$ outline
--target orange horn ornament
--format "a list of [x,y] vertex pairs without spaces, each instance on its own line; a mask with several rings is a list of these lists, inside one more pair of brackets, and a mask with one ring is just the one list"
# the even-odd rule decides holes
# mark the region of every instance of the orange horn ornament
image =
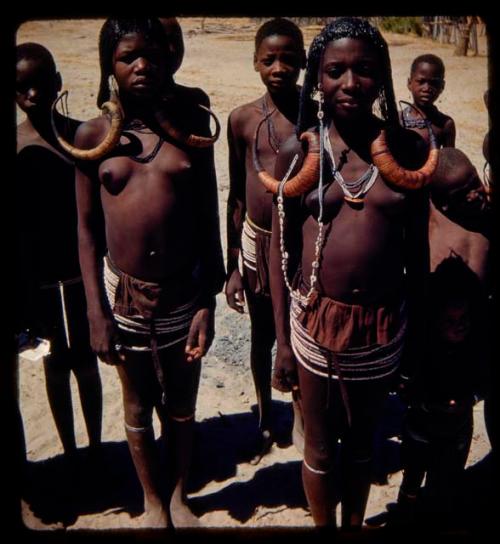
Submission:
[[163,131],[176,141],[180,142],[190,147],[203,148],[211,146],[216,142],[219,137],[221,128],[218,120],[215,114],[210,109],[203,105],[198,104],[198,107],[209,113],[210,116],[214,119],[215,125],[215,132],[213,136],[208,137],[191,134],[188,134],[172,125],[172,123],[164,116],[163,112],[157,112],[155,115],[158,122]]
[[57,104],[62,98],[68,94],[68,91],[63,91],[52,104],[51,113],[51,122],[53,131],[60,145],[65,151],[76,159],[81,160],[96,160],[101,158],[110,152],[119,143],[123,122],[123,116],[121,107],[115,94],[112,93],[110,101],[104,102],[101,108],[102,113],[108,115],[111,121],[110,129],[102,142],[92,149],[79,149],[65,141],[58,132],[55,122],[54,115]]
[[[283,191],[284,196],[289,197],[294,197],[303,194],[313,187],[317,182],[319,178],[320,162],[320,149],[319,138],[317,134],[312,132],[303,132],[300,137],[299,140],[308,142],[308,150],[301,169],[295,176],[287,181],[284,186]],[[260,180],[269,192],[277,195],[280,182],[270,175],[263,167],[258,157],[258,135],[262,125],[273,112],[271,112],[259,122],[254,135],[253,158],[254,167]]]

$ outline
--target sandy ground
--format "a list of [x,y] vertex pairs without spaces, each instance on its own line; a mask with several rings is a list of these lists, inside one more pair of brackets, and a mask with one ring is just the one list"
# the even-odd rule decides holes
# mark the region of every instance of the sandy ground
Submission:
[[[248,316],[231,312],[220,294],[216,316],[216,339],[204,362],[197,411],[197,446],[189,489],[193,507],[206,527],[312,527],[300,481],[300,455],[290,442],[291,412],[288,395],[274,393],[279,442],[257,467],[248,464],[256,424],[254,391],[249,366],[250,333]],[[90,464],[82,453],[78,473],[68,477],[64,469],[62,450],[48,406],[41,361],[21,360],[19,366],[19,395],[29,462],[29,481],[23,504],[23,516],[26,526],[33,529],[103,529],[136,527],[141,507],[141,492],[130,460],[123,429],[122,401],[118,379],[112,366],[100,365],[104,391],[103,458]],[[186,52],[184,62],[176,78],[180,84],[202,87],[210,96],[213,108],[224,126],[231,109],[263,94],[263,87],[252,66],[253,38],[259,22],[246,18],[206,19],[203,33],[200,18],[180,19],[184,32]],[[480,172],[483,165],[481,146],[488,122],[482,96],[487,86],[487,57],[485,39],[481,38],[480,54],[475,57],[453,57],[453,47],[410,36],[387,35],[391,51],[396,97],[409,100],[406,81],[411,61],[416,55],[431,52],[443,57],[446,67],[446,89],[436,105],[454,118],[457,126],[457,146],[466,152]],[[17,42],[36,41],[50,49],[63,76],[64,87],[70,90],[69,103],[70,115],[87,120],[98,113],[95,104],[98,76],[97,36],[103,20],[82,20],[34,21],[22,24],[17,35]],[[379,463],[368,504],[367,518],[380,513],[396,496],[401,476],[397,440],[387,424],[379,454]],[[480,489],[487,482],[486,469],[489,446],[483,424],[483,406],[480,402],[475,409],[475,429],[467,473],[471,490]],[[224,219],[228,188],[227,145],[223,136],[215,146],[221,215]],[[74,408],[78,446],[86,447],[86,436],[76,385],[73,380]],[[467,518],[473,523],[479,522],[473,504],[471,491],[464,500]],[[397,427],[398,407],[391,398],[386,421]],[[320,27],[305,27],[307,46]],[[221,228],[225,247],[225,224],[222,220]]]

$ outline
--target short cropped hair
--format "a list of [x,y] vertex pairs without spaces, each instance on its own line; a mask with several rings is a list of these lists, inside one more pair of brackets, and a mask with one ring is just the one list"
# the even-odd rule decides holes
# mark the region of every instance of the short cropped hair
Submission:
[[255,51],[257,51],[263,40],[270,36],[277,35],[289,37],[295,41],[298,49],[304,49],[304,41],[302,32],[298,26],[293,22],[285,18],[277,17],[265,22],[257,31],[255,38]]
[[419,64],[425,63],[430,64],[438,68],[440,76],[444,79],[445,74],[445,66],[441,58],[433,54],[426,54],[416,57],[413,61],[411,67],[411,75],[413,75],[417,69]]
[[57,72],[55,61],[51,53],[47,48],[40,44],[32,42],[26,42],[16,46],[16,64],[22,60],[33,60],[38,61],[46,67],[47,71],[53,74]]

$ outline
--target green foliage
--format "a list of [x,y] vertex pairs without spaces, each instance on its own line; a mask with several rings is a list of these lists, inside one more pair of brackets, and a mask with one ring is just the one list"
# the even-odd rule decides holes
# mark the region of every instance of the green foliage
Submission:
[[403,34],[412,33],[421,36],[422,34],[422,17],[379,17],[378,21],[380,29],[385,31]]

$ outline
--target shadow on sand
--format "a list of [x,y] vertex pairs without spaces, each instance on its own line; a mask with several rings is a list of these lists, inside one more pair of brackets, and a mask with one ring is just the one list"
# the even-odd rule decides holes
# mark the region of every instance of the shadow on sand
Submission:
[[[63,454],[42,461],[26,463],[22,488],[22,497],[36,517],[46,524],[61,523],[65,526],[70,526],[82,515],[95,514],[107,511],[111,513],[127,512],[133,517],[143,512],[143,494],[130,456],[127,441],[103,443],[98,454],[90,455],[88,449],[81,449],[70,462]],[[222,415],[204,420],[197,424],[192,466],[187,491],[191,493],[201,490],[211,481],[223,482],[236,474],[238,464],[248,462],[254,455],[257,436],[256,415],[250,412]],[[301,491],[300,476],[296,462],[266,468],[264,476],[258,476],[255,481],[236,484],[236,495],[241,494],[241,520],[245,517],[244,511],[252,512],[258,505],[268,503],[269,490],[278,488],[288,481],[297,482],[291,486],[298,489],[289,495],[297,497],[292,501],[305,503],[305,499],[299,497]],[[292,412],[289,403],[276,401],[272,407],[276,426],[276,447],[285,448],[291,445]],[[225,495],[214,499],[213,505],[205,499],[194,501],[193,508],[204,512],[219,508],[225,501]],[[285,497],[289,492],[274,494],[270,504],[287,504],[287,501],[279,503],[276,496]],[[161,453],[161,440],[157,439],[158,446]],[[246,506],[251,495],[252,506]],[[291,484],[287,483],[284,489],[290,489]]]

